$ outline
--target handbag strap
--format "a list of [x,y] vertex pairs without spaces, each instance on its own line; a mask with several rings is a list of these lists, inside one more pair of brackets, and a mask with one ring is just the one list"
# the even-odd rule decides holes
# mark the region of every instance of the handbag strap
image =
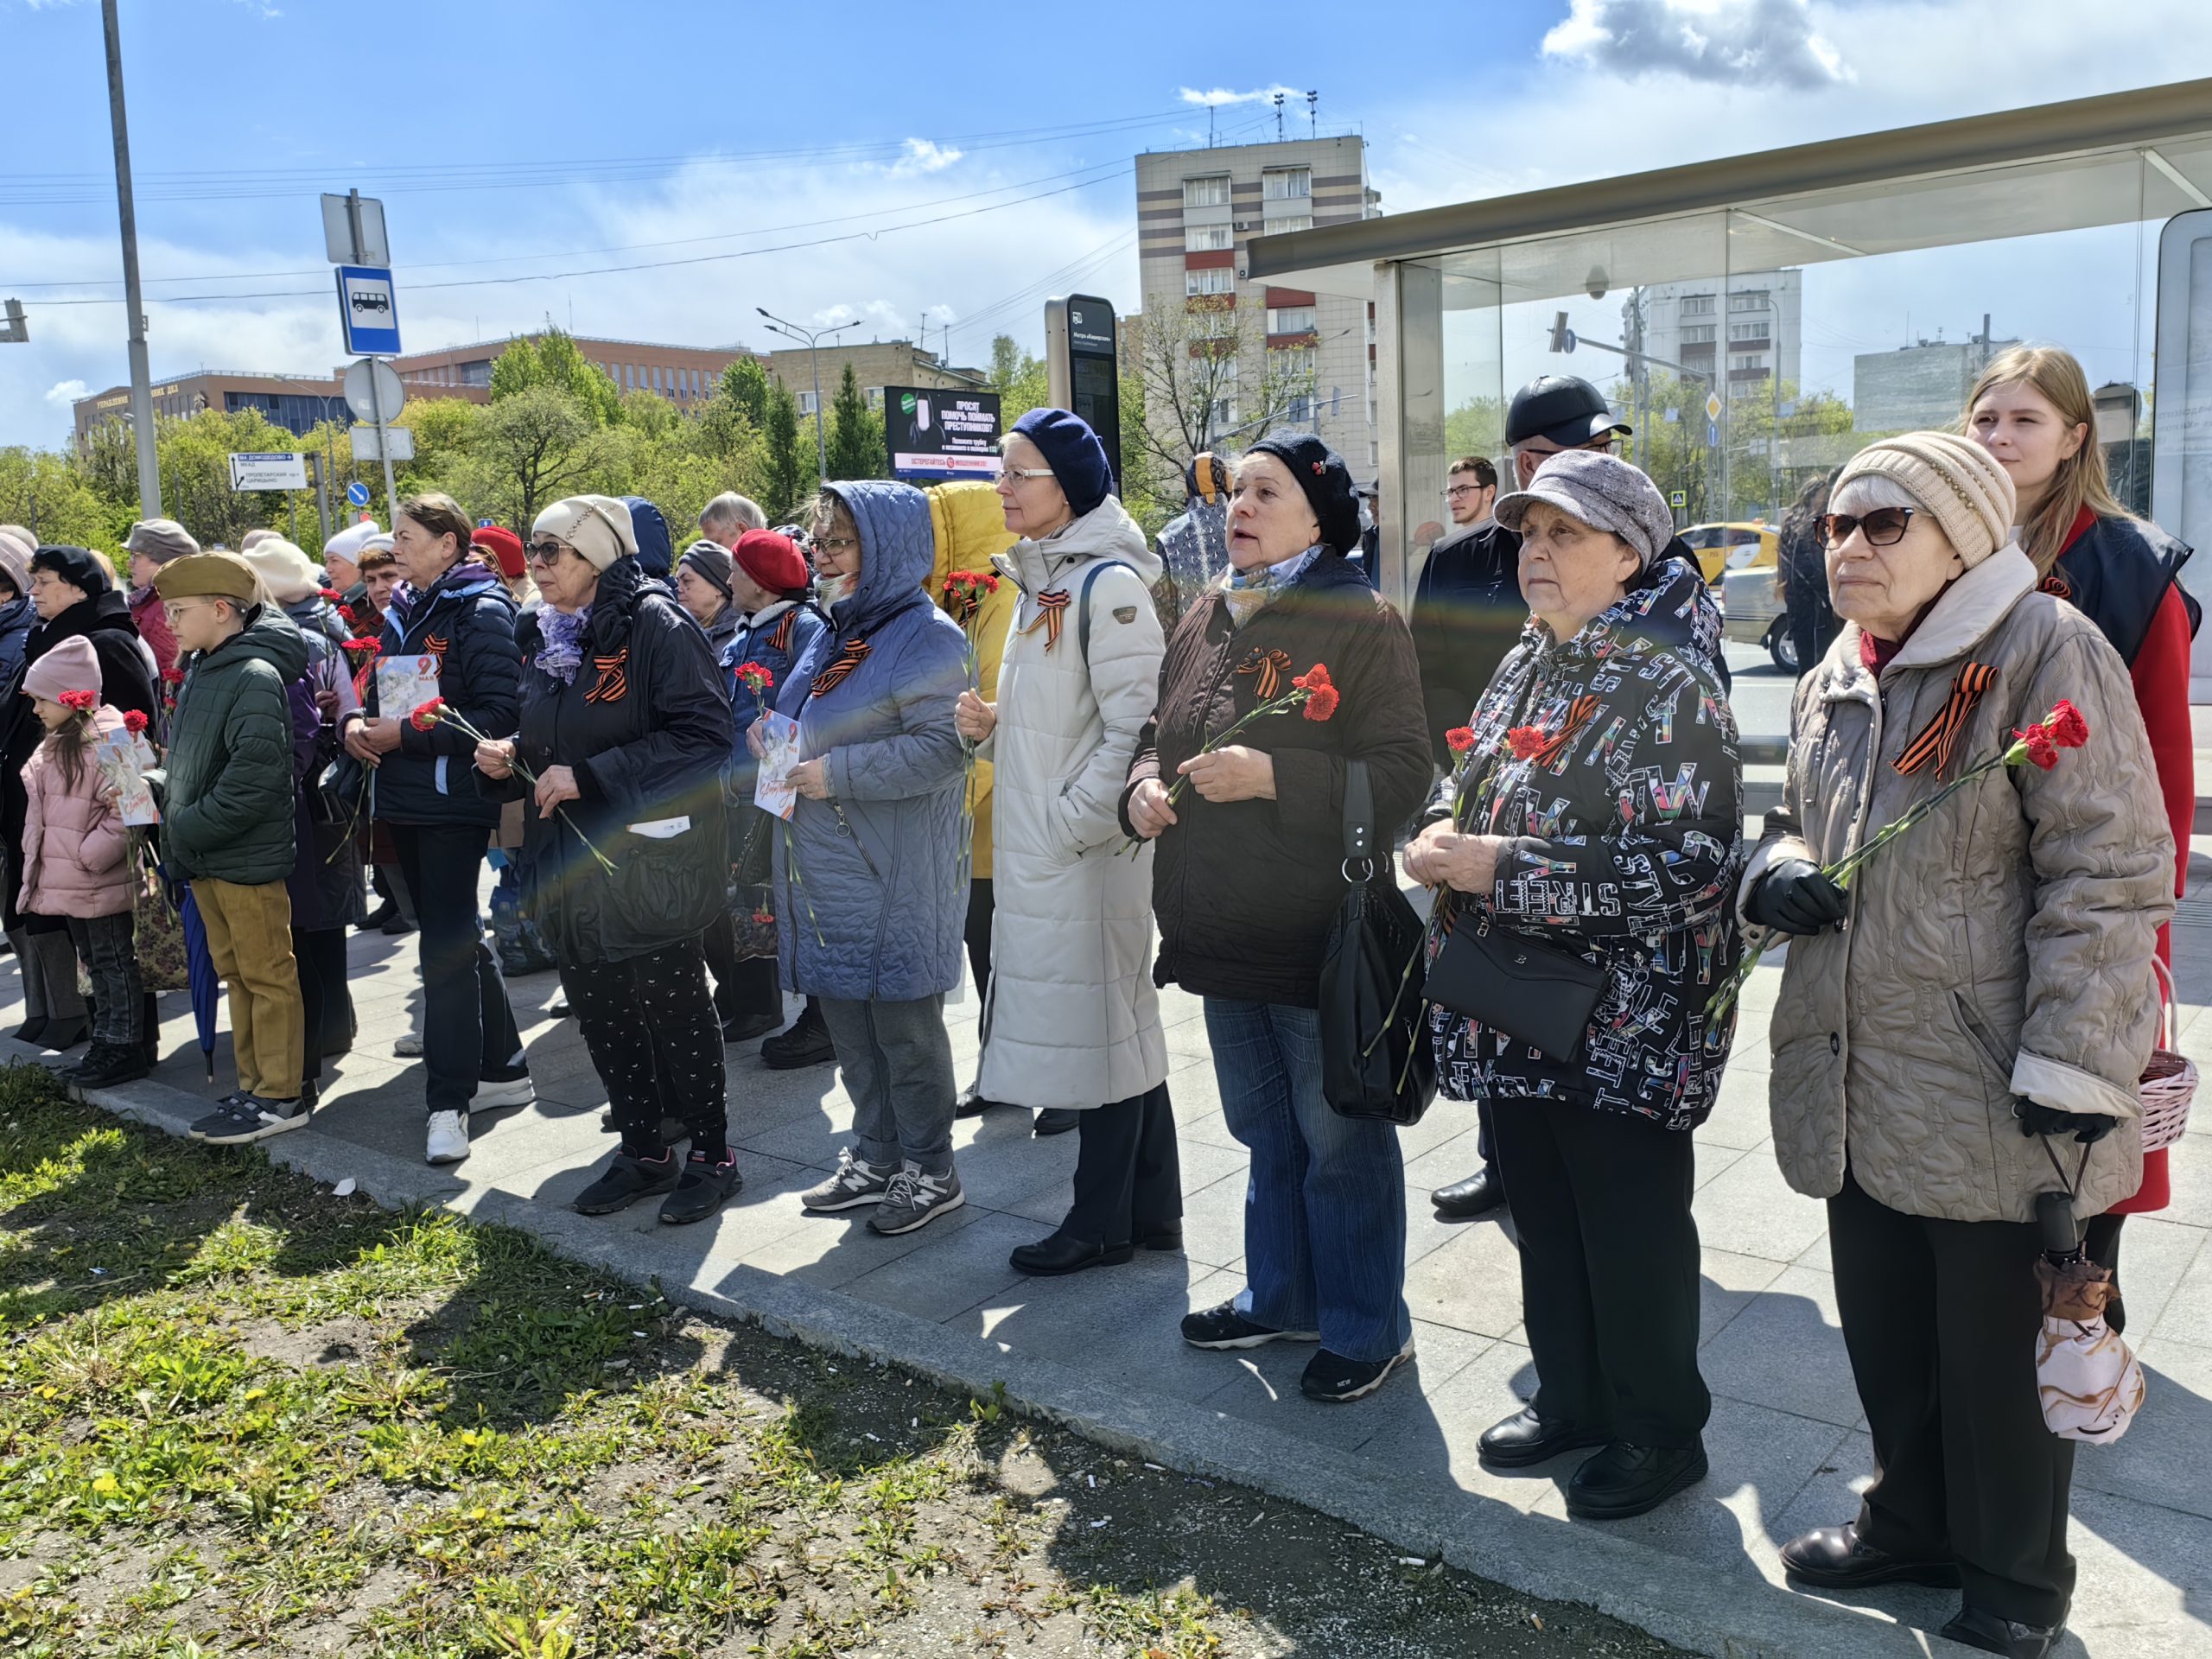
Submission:
[[[1374,810],[1368,763],[1363,759],[1347,759],[1344,799],[1344,874],[1346,880],[1363,885],[1374,875]],[[1361,866],[1363,873],[1354,875],[1354,866]]]

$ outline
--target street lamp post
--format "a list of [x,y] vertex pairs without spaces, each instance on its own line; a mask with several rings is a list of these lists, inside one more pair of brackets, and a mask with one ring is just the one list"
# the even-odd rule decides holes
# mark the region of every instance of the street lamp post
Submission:
[[130,379],[130,398],[143,518],[161,518],[161,486],[137,244],[134,201],[124,104],[117,0],[104,0],[102,10],[128,322],[127,350]]
[[823,400],[819,377],[817,342],[821,339],[856,326],[859,319],[811,332],[757,307],[755,311],[770,323],[772,332],[780,332],[809,346],[815,400],[814,415],[817,429],[818,479],[825,482],[827,472]]

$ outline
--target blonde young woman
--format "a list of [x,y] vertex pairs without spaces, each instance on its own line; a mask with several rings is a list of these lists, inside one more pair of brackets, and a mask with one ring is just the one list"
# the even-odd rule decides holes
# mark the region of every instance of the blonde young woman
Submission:
[[[1988,365],[1970,394],[1964,419],[1967,433],[2003,466],[2017,493],[2016,535],[2049,593],[2068,601],[2095,623],[2126,664],[2151,748],[2165,815],[2176,847],[2175,896],[2183,892],[2195,804],[2189,657],[2202,611],[2177,580],[2192,550],[2124,509],[2112,493],[2087,378],[2074,356],[2056,347],[2008,350]],[[2095,1261],[2118,1272],[2120,1227],[2126,1215],[2162,1211],[2171,1201],[2167,1153],[2160,1149],[2145,1153],[2140,1188],[2088,1225],[2085,1246]],[[2125,1302],[2116,1295],[2108,1312],[2114,1331],[2126,1328]],[[2158,957],[2171,966],[2168,930],[2160,926]]]

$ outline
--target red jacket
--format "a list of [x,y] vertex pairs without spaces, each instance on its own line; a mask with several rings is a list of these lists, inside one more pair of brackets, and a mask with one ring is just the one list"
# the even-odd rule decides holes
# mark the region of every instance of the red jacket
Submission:
[[130,598],[130,613],[140,636],[154,654],[160,674],[165,675],[176,665],[180,646],[169,626],[156,590],[150,585],[142,590],[134,590]]

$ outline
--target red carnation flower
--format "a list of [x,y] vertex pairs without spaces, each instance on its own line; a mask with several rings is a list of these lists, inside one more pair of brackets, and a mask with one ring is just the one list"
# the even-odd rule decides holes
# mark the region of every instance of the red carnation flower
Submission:
[[1506,736],[1511,753],[1516,760],[1529,760],[1543,747],[1547,741],[1545,734],[1540,728],[1530,726],[1512,728]]
[[380,641],[373,636],[358,635],[345,641],[342,648],[348,652],[362,657],[373,657],[380,653]]
[[1294,686],[1313,691],[1333,687],[1330,673],[1325,663],[1317,661],[1305,674],[1294,677],[1292,683]]
[[2062,699],[2056,703],[2048,726],[2053,741],[2060,748],[2076,748],[2085,746],[2090,732],[2086,719],[2071,702]]
[[1001,578],[994,573],[979,573],[978,580],[987,593],[996,594],[1001,584]]
[[1449,729],[1445,736],[1448,748],[1454,753],[1464,754],[1474,747],[1475,735],[1471,727],[1461,727]]
[[145,733],[149,723],[147,715],[140,710],[132,709],[123,712],[123,719],[127,731],[135,735]]
[[166,682],[172,684],[181,684],[186,677],[182,670],[174,667],[163,670],[162,677]]
[[446,701],[441,696],[432,698],[417,707],[410,716],[410,722],[416,729],[428,732],[438,725]]
[[756,661],[749,661],[737,666],[733,672],[737,683],[745,687],[757,696],[772,689],[775,683],[772,672]]
[[88,690],[62,691],[56,701],[64,708],[76,713],[87,713],[95,707],[98,698],[97,693]]
[[1340,693],[1332,686],[1324,683],[1311,689],[1302,709],[1304,717],[1313,721],[1326,721],[1335,713],[1340,701]]
[[2040,769],[2050,770],[2056,766],[2057,760],[2057,748],[2053,741],[2052,729],[2047,725],[2037,724],[2023,730],[2016,729],[2013,735],[2025,744],[2028,760]]
[[772,912],[766,909],[757,909],[752,913],[751,919],[756,925],[765,926],[773,924],[775,918]]
[[318,589],[320,595],[326,600],[334,604],[341,603],[343,600],[343,594],[338,590],[328,587],[324,587]]

